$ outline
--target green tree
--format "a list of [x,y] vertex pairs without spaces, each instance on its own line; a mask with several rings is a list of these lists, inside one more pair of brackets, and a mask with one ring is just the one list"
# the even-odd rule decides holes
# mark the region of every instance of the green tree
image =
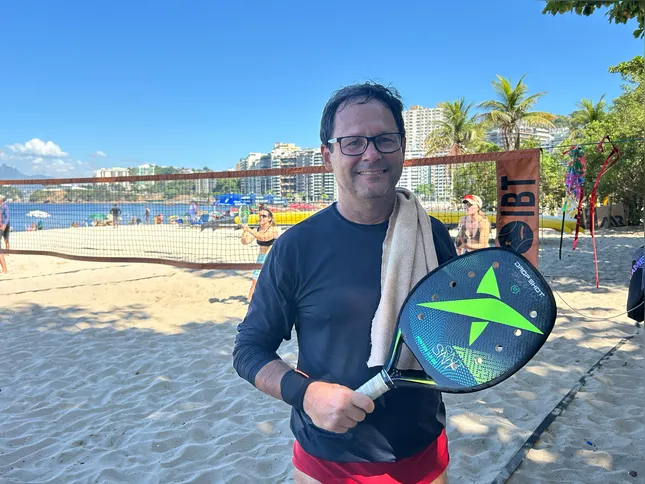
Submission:
[[21,201],[24,197],[20,190],[13,186],[9,185],[0,186],[0,195],[8,199],[15,201]]
[[[644,94],[643,77],[644,60],[641,55],[609,68],[610,73],[619,73],[626,83],[622,86],[623,92],[616,98],[603,119],[591,122],[583,129],[578,142],[597,142],[609,134],[613,140],[640,138],[645,137],[645,113],[643,109]],[[645,142],[637,140],[616,144],[620,151],[620,157],[615,165],[601,178],[598,188],[598,200],[602,201],[608,196],[613,203],[618,202],[623,204],[627,212],[629,224],[639,225],[644,203],[643,188],[645,184],[645,164],[644,160]],[[587,165],[585,181],[585,194],[590,195],[598,173],[610,152],[608,143],[603,152],[597,152],[593,146],[586,148]]]
[[472,194],[480,196],[483,200],[486,207],[491,208],[495,207],[497,202],[497,190],[496,165],[494,161],[492,162],[479,162],[467,163],[456,165],[453,174],[453,199],[460,200],[465,194]]
[[161,175],[174,174],[179,173],[179,170],[174,167],[156,167],[155,170],[155,174],[157,175]]
[[473,152],[475,145],[483,138],[483,131],[481,126],[477,123],[475,115],[470,114],[473,104],[472,102],[467,105],[463,97],[455,101],[445,102],[440,102],[438,106],[443,112],[445,118],[438,122],[438,128],[430,133],[426,141],[426,154],[429,156],[442,151],[448,151],[448,155],[460,155],[469,152]]
[[512,86],[510,80],[498,75],[496,80],[491,83],[497,96],[497,100],[490,100],[480,103],[479,107],[487,112],[479,116],[487,126],[498,128],[502,135],[504,150],[520,149],[520,129],[521,125],[544,127],[552,127],[555,116],[547,112],[531,111],[540,97],[544,96],[544,92],[528,95],[528,87],[523,81],[525,76],[522,76],[516,85]]
[[566,161],[559,152],[554,151],[553,153],[542,153],[540,164],[540,213],[556,215],[561,209],[564,198],[566,194],[565,182],[566,170]]
[[435,190],[433,185],[431,184],[419,184],[414,190],[415,194],[418,195],[422,197],[430,197],[434,194]]
[[621,0],[601,1],[579,0],[548,0],[542,13],[556,15],[570,12],[574,12],[579,15],[587,16],[592,15],[597,8],[609,7],[606,13],[609,23],[621,24],[625,24],[630,20],[635,18],[638,22],[638,28],[633,31],[634,38],[644,38],[645,1],[642,0]]
[[571,117],[570,116],[562,115],[555,115],[555,117],[553,121],[553,125],[557,128],[567,128],[571,127],[572,123]]
[[214,194],[237,193],[241,193],[241,186],[240,179],[236,178],[226,178],[222,179],[217,179],[215,187],[213,191]]
[[607,106],[604,100],[604,93],[596,104],[591,99],[582,99],[577,104],[578,109],[571,114],[572,126],[577,129],[579,129],[594,121],[600,121],[606,114],[606,110]]

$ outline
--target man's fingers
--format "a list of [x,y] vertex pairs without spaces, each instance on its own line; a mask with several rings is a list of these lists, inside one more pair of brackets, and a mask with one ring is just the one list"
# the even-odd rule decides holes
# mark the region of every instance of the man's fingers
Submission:
[[348,409],[347,407],[346,415],[352,420],[356,422],[361,422],[365,419],[366,415],[366,412],[362,409],[354,405],[351,405]]
[[337,423],[336,427],[341,427],[345,431],[352,428],[356,426],[358,422],[348,417],[342,417]]
[[374,402],[368,396],[358,392],[353,392],[351,401],[353,405],[361,409],[367,413],[372,413],[374,410]]

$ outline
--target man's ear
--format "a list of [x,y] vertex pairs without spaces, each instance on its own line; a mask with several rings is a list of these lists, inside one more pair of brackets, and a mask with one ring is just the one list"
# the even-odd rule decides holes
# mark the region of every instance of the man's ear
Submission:
[[332,155],[331,151],[325,144],[321,145],[321,152],[323,159],[323,163],[326,168],[329,172],[333,172],[333,167],[331,159]]

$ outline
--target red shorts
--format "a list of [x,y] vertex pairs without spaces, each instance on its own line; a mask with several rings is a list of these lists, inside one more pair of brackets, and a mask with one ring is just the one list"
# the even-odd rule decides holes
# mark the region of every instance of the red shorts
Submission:
[[338,463],[316,458],[304,451],[297,441],[294,442],[292,463],[298,470],[324,484],[343,484],[348,483],[371,484],[425,484],[430,483],[442,474],[448,466],[449,458],[447,438],[444,430],[433,444],[415,455],[396,462],[370,463]]

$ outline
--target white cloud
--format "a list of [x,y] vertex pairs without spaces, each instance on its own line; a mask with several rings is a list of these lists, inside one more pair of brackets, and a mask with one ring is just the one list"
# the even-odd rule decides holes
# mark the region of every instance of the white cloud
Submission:
[[57,144],[51,141],[47,141],[45,142],[37,138],[35,138],[23,144],[17,143],[8,146],[13,152],[25,156],[48,157],[54,157],[59,158],[66,157],[67,153],[63,151]]
[[106,153],[100,150],[98,150],[91,155],[94,157],[103,158],[108,156]]
[[39,139],[35,138],[23,144],[17,143],[7,146],[4,155],[0,150],[0,160],[16,168],[27,175],[41,175],[61,178],[93,176],[93,163],[71,157],[52,141],[43,142]]
[[43,174],[50,175],[54,175],[61,174],[59,175],[68,174],[77,169],[77,164],[73,162],[58,158],[41,158],[39,157],[32,160],[32,168]]

